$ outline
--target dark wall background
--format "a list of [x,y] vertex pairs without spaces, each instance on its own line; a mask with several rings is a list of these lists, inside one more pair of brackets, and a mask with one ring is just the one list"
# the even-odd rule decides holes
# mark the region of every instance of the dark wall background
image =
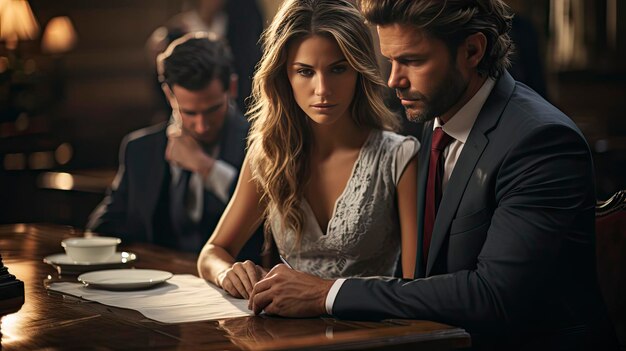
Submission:
[[538,38],[539,53],[545,72],[548,99],[572,118],[582,130],[592,149],[596,171],[596,192],[599,199],[606,199],[618,190],[626,187],[626,2],[618,0],[578,0],[570,1],[572,13],[567,13],[574,28],[576,40],[575,58],[570,62],[559,62],[556,58],[560,39],[564,41],[563,30],[559,31],[551,18],[557,5],[566,2],[561,0],[542,0],[538,1],[506,0],[520,16],[532,23]]
[[[126,133],[155,122],[159,96],[153,85],[154,71],[145,49],[145,43],[152,31],[181,10],[182,0],[121,0],[99,1],[61,0],[28,0],[42,30],[53,16],[66,15],[72,19],[78,35],[78,45],[70,52],[61,56],[52,56],[41,53],[39,39],[20,43],[16,51],[8,51],[0,41],[0,56],[21,62],[21,66],[13,69],[10,78],[6,70],[0,74],[0,223],[29,222],[51,222],[83,226],[89,213],[101,199],[105,188],[115,174],[119,142]],[[598,198],[605,198],[620,188],[626,188],[626,52],[626,4],[618,0],[597,1],[581,0],[585,8],[583,50],[587,58],[583,64],[557,65],[552,58],[557,36],[550,24],[550,0],[531,1],[509,1],[532,26],[536,33],[536,47],[548,98],[571,117],[582,129],[592,148],[596,164]],[[67,172],[74,176],[74,190],[59,190],[45,181],[56,174],[48,172]],[[612,1],[616,4],[617,30],[615,39],[607,40],[607,23],[611,21],[606,9]],[[72,152],[69,162],[58,162],[59,145],[70,145]],[[275,9],[275,1],[268,0],[265,7]],[[536,72],[540,67],[531,63],[530,70]],[[18,104],[21,109],[6,107]]]

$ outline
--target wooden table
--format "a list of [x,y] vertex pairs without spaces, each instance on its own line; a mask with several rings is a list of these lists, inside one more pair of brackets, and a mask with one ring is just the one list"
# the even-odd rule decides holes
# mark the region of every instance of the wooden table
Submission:
[[[470,336],[462,329],[428,321],[388,320],[381,322],[361,322],[340,320],[332,318],[292,319],[263,316],[246,317],[223,320],[175,324],[163,324],[146,318],[137,311],[111,307],[45,290],[45,283],[52,281],[77,278],[60,276],[53,267],[42,262],[43,257],[64,251],[59,243],[64,238],[82,235],[70,226],[17,224],[0,226],[0,249],[5,266],[25,285],[25,303],[18,312],[2,317],[0,328],[2,350],[79,349],[115,350],[119,349],[232,350],[246,349],[265,350],[298,349],[356,349],[363,348],[429,350],[436,350],[466,347],[470,345]],[[122,245],[121,249],[136,253],[138,257],[135,267],[159,269],[181,274],[187,273],[196,274],[195,255],[181,253],[148,244]]]

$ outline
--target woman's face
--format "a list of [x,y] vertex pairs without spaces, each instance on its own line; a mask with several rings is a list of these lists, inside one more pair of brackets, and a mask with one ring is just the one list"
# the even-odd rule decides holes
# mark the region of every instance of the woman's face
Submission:
[[332,39],[324,36],[314,35],[294,41],[288,49],[287,66],[287,73],[296,102],[299,106],[315,123],[325,125],[332,124],[342,118],[350,118],[350,106],[354,96],[358,73],[350,66],[336,42]]

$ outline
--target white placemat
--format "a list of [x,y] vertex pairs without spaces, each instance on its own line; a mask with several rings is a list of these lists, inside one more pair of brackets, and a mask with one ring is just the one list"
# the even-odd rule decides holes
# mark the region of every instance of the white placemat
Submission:
[[203,279],[192,275],[174,275],[170,280],[154,288],[134,291],[111,291],[89,288],[80,283],[71,283],[63,282],[49,284],[48,289],[94,301],[111,306],[132,309],[138,311],[146,317],[164,323],[178,323],[231,318],[252,315],[252,311],[247,309],[248,301],[244,299],[236,299],[227,294],[222,290],[207,282]]

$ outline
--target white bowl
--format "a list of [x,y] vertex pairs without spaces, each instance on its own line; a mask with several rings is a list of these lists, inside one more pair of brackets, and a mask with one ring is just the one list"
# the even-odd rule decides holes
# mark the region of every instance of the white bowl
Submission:
[[64,248],[68,256],[75,262],[86,262],[91,263],[104,262],[116,252],[117,245],[121,243],[121,239],[114,237],[78,237],[63,240],[61,244]]

